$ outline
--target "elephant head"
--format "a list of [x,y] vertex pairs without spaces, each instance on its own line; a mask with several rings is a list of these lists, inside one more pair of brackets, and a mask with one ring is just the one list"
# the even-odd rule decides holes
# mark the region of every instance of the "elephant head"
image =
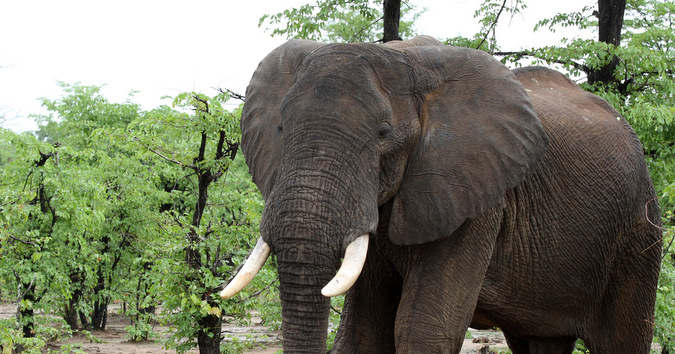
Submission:
[[319,352],[325,349],[329,297],[345,292],[354,283],[365,261],[369,237],[388,237],[393,243],[404,246],[424,243],[447,237],[468,219],[476,217],[500,202],[504,193],[524,179],[541,159],[548,141],[525,90],[507,68],[486,53],[474,50],[444,46],[429,37],[418,37],[410,41],[387,44],[324,44],[308,41],[292,40],[276,49],[262,61],[252,78],[242,116],[242,148],[251,173],[266,202],[260,227],[261,239],[246,265],[222,293],[225,298],[231,296],[245,286],[272,250],[277,256],[283,317],[284,349],[293,352]]

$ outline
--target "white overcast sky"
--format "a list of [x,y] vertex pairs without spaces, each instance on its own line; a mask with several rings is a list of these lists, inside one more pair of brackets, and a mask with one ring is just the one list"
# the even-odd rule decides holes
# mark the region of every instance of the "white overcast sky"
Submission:
[[[243,94],[249,79],[261,59],[286,39],[278,37],[273,38],[258,23],[261,16],[308,3],[315,0],[193,0],[189,1],[155,0],[2,0],[0,6],[0,113],[11,119],[2,126],[18,131],[36,129],[28,114],[46,114],[39,101],[41,97],[56,99],[62,94],[55,81],[88,85],[106,85],[102,93],[113,102],[123,102],[132,90],[140,91],[131,99],[147,110],[169,102],[160,100],[165,95],[174,96],[183,91],[197,91],[213,95],[215,87],[226,88]],[[596,4],[594,0],[574,0],[560,1],[526,0],[528,7],[521,15],[501,18],[497,34],[502,49],[512,50],[553,43],[563,36],[572,37],[574,33],[532,33],[535,22],[561,12],[579,11],[583,6]],[[479,27],[472,15],[482,0],[410,0],[415,5],[429,10],[416,21],[417,32],[443,39],[460,35],[471,36]]]

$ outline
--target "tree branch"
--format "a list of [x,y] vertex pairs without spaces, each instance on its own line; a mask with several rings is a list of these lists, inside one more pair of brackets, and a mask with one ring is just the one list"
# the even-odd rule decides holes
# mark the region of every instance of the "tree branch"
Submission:
[[[220,135],[220,139],[218,143],[217,161],[225,157],[232,161],[235,159],[240,143],[238,142],[231,142],[225,139],[225,132],[221,130]],[[229,164],[221,169],[216,173],[212,175],[213,180],[217,180],[226,173],[229,168]],[[224,151],[224,143],[226,143],[228,147]]]
[[[139,138],[135,137],[131,139],[137,142],[142,146],[165,160],[176,164],[182,167],[188,167],[193,169],[197,167],[196,166],[190,165],[185,165],[181,162],[174,159],[168,157],[156,150],[143,143]],[[124,136],[128,138],[128,137],[129,136],[125,135]]]
[[229,95],[232,98],[245,102],[245,96],[235,92],[226,88],[225,89],[219,88],[217,88],[217,92],[218,91],[221,93]]
[[194,160],[195,165],[200,162],[203,162],[205,159],[205,154],[206,146],[208,138],[206,131],[203,130],[201,133],[201,140],[198,155]]
[[507,0],[504,0],[502,5],[496,16],[495,20],[492,23],[490,27],[486,32],[485,35],[482,40],[475,49],[479,49],[483,44],[486,40],[489,34],[493,29],[496,25],[503,10],[504,10]]
[[[668,233],[675,233],[675,230],[665,228],[654,223],[649,217],[649,204],[657,200],[657,198],[653,198],[645,204],[645,220],[655,228],[663,232]],[[673,237],[668,245],[662,252],[662,260],[668,253],[669,255],[669,250],[671,246],[675,240]],[[645,252],[654,246],[663,241],[664,237],[663,235],[662,237],[651,245],[642,251],[641,254]]]
[[35,247],[39,247],[39,245],[33,242],[24,240],[20,238],[10,235],[7,236],[12,239],[21,243]]
[[[265,286],[265,287],[258,291],[252,294],[248,297],[239,301],[234,301],[237,303],[243,303],[255,297],[256,297],[268,289],[278,280],[278,275],[274,280]],[[219,288],[224,286],[222,285],[218,288],[216,289],[220,290],[218,291],[223,290]]]
[[508,56],[512,55],[515,56],[515,62],[521,59],[524,57],[528,56],[540,59],[545,61],[549,63],[555,63],[563,65],[570,65],[576,69],[580,70],[587,74],[587,76],[591,69],[587,66],[576,62],[572,60],[565,61],[559,60],[550,60],[544,57],[537,56],[535,53],[525,50],[521,51],[516,51],[496,52],[492,55],[499,56]]

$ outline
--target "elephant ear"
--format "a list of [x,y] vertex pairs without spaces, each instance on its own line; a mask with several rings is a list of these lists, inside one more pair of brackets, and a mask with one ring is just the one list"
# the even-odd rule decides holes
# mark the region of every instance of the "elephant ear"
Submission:
[[292,40],[277,48],[264,58],[254,73],[246,91],[246,99],[243,109],[241,120],[241,126],[242,136],[241,147],[253,179],[265,200],[270,193],[276,180],[282,152],[282,134],[280,126],[281,118],[280,106],[283,99],[292,86],[299,75],[298,71],[307,55],[324,44],[316,42],[303,40]]
[[514,187],[532,171],[544,154],[548,140],[526,92],[514,75],[503,65],[484,52],[462,48],[438,46],[409,48],[405,50],[421,71],[418,76],[424,87],[420,90],[423,101],[420,113],[421,137],[407,167],[406,173],[398,193],[394,197],[391,212],[389,236],[394,243],[404,245],[425,243],[450,235],[468,219],[477,217],[501,201],[505,191]]

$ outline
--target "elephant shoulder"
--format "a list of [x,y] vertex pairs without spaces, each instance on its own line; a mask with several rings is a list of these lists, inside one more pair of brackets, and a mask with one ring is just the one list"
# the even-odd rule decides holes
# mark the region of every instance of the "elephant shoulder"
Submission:
[[512,70],[513,73],[528,91],[538,91],[544,89],[548,89],[552,90],[556,89],[576,90],[583,91],[580,87],[565,75],[555,70],[549,68],[538,66],[529,66],[527,67],[517,68]]
[[[583,157],[588,165],[592,165],[599,170],[610,170],[622,165],[626,168],[618,174],[624,174],[629,170],[635,169],[636,164],[642,165],[643,155],[642,147],[635,133],[623,116],[603,98],[592,93],[585,91],[565,75],[555,70],[539,67],[524,67],[512,71],[524,86],[531,100],[543,127],[550,141],[547,151],[549,158],[563,159],[572,156],[576,159]],[[572,161],[565,161],[571,165],[575,163]]]
[[589,127],[610,131],[625,131],[627,127],[625,120],[606,100],[592,93],[583,90],[576,83],[560,72],[547,68],[534,66],[514,69],[513,73],[525,88],[532,102],[543,125],[551,129],[553,124],[563,129],[579,128],[582,134],[589,134]]
[[433,37],[424,35],[420,35],[413,38],[409,40],[404,41],[400,40],[391,41],[384,44],[384,46],[394,49],[399,50],[403,50],[407,48],[423,46],[440,46],[443,44]]

